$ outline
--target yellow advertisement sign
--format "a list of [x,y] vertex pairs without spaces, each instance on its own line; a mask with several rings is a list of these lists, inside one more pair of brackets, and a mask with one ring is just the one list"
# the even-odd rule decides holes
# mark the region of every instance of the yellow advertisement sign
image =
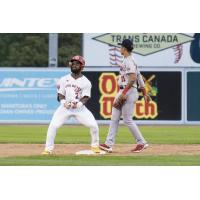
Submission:
[[[99,99],[100,107],[100,114],[104,119],[108,119],[111,118],[112,110],[112,106],[116,95],[119,90],[119,88],[117,82],[118,76],[114,73],[102,73],[100,77],[99,76],[99,80],[100,100]],[[154,101],[148,102],[150,103],[145,103],[143,99],[140,99],[142,100],[137,101],[133,109],[134,109],[134,117],[138,119],[154,119],[157,117],[158,113],[157,103]],[[149,95],[154,96],[156,96],[157,92],[155,88],[151,86],[150,82],[155,78],[155,74],[147,80],[145,78],[145,83],[146,91],[147,89]]]

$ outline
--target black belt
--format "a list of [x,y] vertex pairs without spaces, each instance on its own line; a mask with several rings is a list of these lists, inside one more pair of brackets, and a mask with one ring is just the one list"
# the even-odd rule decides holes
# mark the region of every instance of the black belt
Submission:
[[[127,86],[120,85],[119,88],[121,89],[125,89],[126,87]],[[135,88],[137,87],[133,86],[131,87]]]

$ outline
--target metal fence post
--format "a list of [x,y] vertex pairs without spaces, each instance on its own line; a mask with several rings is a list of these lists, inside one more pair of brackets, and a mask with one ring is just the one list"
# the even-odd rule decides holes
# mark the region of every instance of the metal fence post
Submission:
[[49,67],[57,67],[58,65],[58,33],[49,33]]

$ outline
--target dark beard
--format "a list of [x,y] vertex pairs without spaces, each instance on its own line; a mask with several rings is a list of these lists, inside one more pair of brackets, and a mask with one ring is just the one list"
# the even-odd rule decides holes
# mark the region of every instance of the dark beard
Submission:
[[71,72],[75,74],[79,74],[81,70],[82,69],[72,69],[71,67]]

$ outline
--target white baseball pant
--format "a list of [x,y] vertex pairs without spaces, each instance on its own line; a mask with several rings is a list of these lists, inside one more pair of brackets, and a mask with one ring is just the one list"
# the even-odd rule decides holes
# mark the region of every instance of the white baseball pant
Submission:
[[52,151],[54,148],[54,142],[57,131],[57,129],[61,127],[66,121],[68,119],[71,117],[74,117],[83,125],[90,128],[91,140],[91,146],[94,147],[99,146],[99,130],[98,125],[92,113],[84,106],[80,107],[82,108],[74,109],[67,109],[61,104],[57,109],[55,112],[48,128],[45,149],[49,151]]

